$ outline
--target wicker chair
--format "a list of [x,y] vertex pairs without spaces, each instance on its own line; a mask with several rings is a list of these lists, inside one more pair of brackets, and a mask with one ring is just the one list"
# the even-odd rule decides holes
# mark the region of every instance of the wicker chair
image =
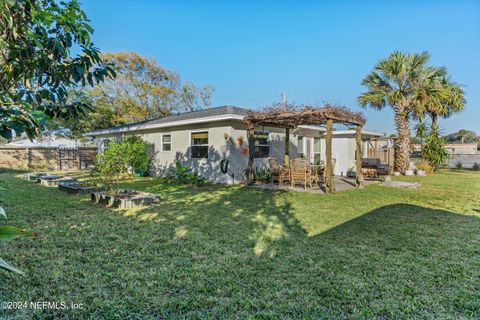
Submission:
[[312,189],[312,172],[309,167],[307,159],[301,158],[297,158],[299,159],[294,159],[290,161],[290,167],[291,185],[292,189],[297,183],[302,183],[304,186],[305,191],[308,184]]
[[272,174],[272,182],[274,181],[278,181],[281,187],[282,183],[287,182],[287,184],[290,180],[290,174],[289,169],[287,169],[281,166],[276,158],[268,158],[268,162],[270,170]]

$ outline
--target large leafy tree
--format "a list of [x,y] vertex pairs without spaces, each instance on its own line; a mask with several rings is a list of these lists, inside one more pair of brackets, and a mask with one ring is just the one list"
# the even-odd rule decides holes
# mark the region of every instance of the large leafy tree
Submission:
[[117,78],[106,81],[89,92],[89,93],[95,101],[96,108],[111,110],[115,118],[113,121],[120,124],[160,117],[164,116],[169,114],[175,101],[175,95],[179,80],[176,74],[163,68],[153,59],[141,56],[133,52],[120,52],[118,53],[107,53],[102,56],[105,60],[115,65],[117,72]]
[[419,114],[418,110],[425,110],[425,104],[429,101],[433,101],[443,95],[442,91],[432,85],[433,79],[438,79],[444,73],[442,68],[434,68],[427,65],[430,57],[430,55],[426,52],[419,54],[411,54],[395,51],[388,57],[379,61],[371,72],[363,79],[362,84],[367,87],[367,91],[361,94],[358,98],[359,104],[363,107],[371,107],[375,109],[380,110],[389,105],[394,111],[395,123],[398,137],[395,147],[395,160],[394,165],[396,171],[403,172],[408,169],[409,163],[410,121],[411,117]]
[[[58,3],[53,0],[1,0],[0,8],[0,136],[8,140],[12,138],[12,130],[18,135],[24,132],[31,138],[35,137],[44,127],[49,118],[74,118],[91,107],[83,100],[68,101],[68,90],[78,86],[92,86],[110,76],[115,76],[112,67],[104,63],[99,55],[98,49],[94,47],[90,40],[92,30],[84,13],[76,1]],[[11,226],[1,226],[0,231],[0,241],[8,241],[19,237],[32,236],[33,233]],[[21,271],[13,267],[0,258],[0,269],[21,273]],[[0,218],[7,218],[5,210],[0,206]],[[78,54],[72,55],[71,50],[77,50]],[[5,190],[1,185],[0,190]]]
[[103,60],[114,65],[117,74],[116,78],[107,80],[91,89],[70,91],[69,99],[85,103],[89,101],[94,105],[94,109],[84,116],[68,121],[57,120],[49,127],[54,128],[60,126],[69,128],[74,136],[80,137],[87,132],[119,125],[167,116],[173,113],[196,110],[209,107],[213,89],[209,86],[198,86],[188,83],[183,83],[178,74],[159,65],[157,61],[151,58],[144,57],[134,52],[102,53]]
[[31,138],[37,135],[51,118],[74,118],[86,112],[90,106],[82,101],[68,101],[68,90],[80,86],[92,86],[114,75],[114,69],[102,60],[98,51],[89,38],[93,31],[85,14],[76,0],[61,2],[53,0],[2,0],[0,4],[0,65],[2,69],[0,73],[0,136],[11,140],[13,130],[18,135],[24,132]]
[[134,52],[119,52],[117,53],[107,53],[102,55],[105,61],[112,63],[117,71],[117,78],[106,81],[93,89],[90,93],[98,106],[108,106],[116,115],[118,123],[127,123],[161,117],[182,111],[190,111],[209,107],[213,88],[209,86],[199,87],[189,83],[182,83],[178,74],[159,65],[155,59],[142,56]]
[[476,132],[471,130],[462,129],[454,133],[449,134],[445,136],[446,141],[450,143],[476,143],[480,141],[480,136],[477,136]]

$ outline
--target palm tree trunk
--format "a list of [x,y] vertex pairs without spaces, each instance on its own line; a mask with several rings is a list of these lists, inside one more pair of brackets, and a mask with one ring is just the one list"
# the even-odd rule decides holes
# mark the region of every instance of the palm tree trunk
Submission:
[[409,122],[408,115],[404,113],[405,107],[401,106],[396,106],[395,111],[395,123],[397,131],[398,137],[397,141],[395,145],[395,153],[394,170],[403,173],[408,169],[409,165],[409,157],[410,153],[409,149],[410,145],[410,141]]
[[436,113],[432,113],[431,115],[432,123],[432,128],[433,130],[438,129],[438,115]]

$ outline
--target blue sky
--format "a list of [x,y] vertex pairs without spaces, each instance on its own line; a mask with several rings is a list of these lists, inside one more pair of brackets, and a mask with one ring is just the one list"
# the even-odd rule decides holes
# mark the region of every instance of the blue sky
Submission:
[[[376,62],[396,49],[411,52],[429,51],[432,56],[431,64],[447,66],[453,80],[465,85],[468,110],[440,123],[446,134],[462,128],[474,130],[480,134],[480,1],[265,1],[219,1],[83,0],[82,4],[95,30],[93,41],[103,52],[134,51],[157,59],[163,67],[177,71],[184,80],[200,85],[208,84],[216,87],[212,105],[235,105],[252,108],[259,108],[280,99],[282,92],[286,92],[288,100],[298,103],[319,103],[326,101],[342,104],[353,110],[361,110],[355,99],[364,90],[360,83]],[[366,128],[388,133],[394,132],[392,111],[362,110],[367,118]]]

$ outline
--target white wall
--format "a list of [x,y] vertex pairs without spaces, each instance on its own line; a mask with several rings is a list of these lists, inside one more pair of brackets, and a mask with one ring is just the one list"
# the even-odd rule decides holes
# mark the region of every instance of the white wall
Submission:
[[[243,182],[245,178],[245,172],[248,162],[248,144],[246,128],[242,122],[237,121],[211,123],[206,125],[193,125],[186,127],[176,127],[172,129],[141,134],[143,138],[154,145],[154,149],[157,153],[152,174],[163,175],[167,170],[172,169],[177,161],[185,165],[191,166],[198,173],[213,182],[230,184]],[[190,159],[190,134],[195,131],[209,131],[209,159]],[[272,128],[261,128],[269,132],[270,156],[278,159],[281,164],[284,158],[285,135],[284,129]],[[162,151],[161,144],[162,134],[171,133],[172,146],[171,151]],[[297,148],[297,136],[291,135],[290,140],[290,158],[298,157]],[[254,168],[268,168],[268,162],[267,158],[254,159]],[[220,169],[220,163],[223,158],[229,160],[229,168],[227,174],[222,173]]]
[[[233,139],[231,123],[218,122],[213,124],[195,125],[171,128],[170,130],[165,129],[159,132],[151,132],[142,134],[143,139],[153,144],[156,154],[152,174],[159,175],[163,175],[169,170],[174,168],[176,162],[192,167],[198,173],[213,182],[218,183],[234,183],[233,179],[237,176],[236,174],[243,162],[246,162],[247,156],[242,156],[241,151]],[[208,159],[194,159],[190,157],[191,137],[192,132],[197,132],[200,131],[208,131],[209,146]],[[162,151],[162,134],[171,134],[171,151]],[[229,174],[222,173],[220,169],[220,163],[222,159],[226,159],[230,160],[230,167]]]
[[[174,168],[177,161],[192,168],[201,175],[213,182],[229,184],[242,182],[245,177],[245,172],[248,161],[248,143],[245,125],[240,121],[225,121],[213,123],[174,127],[169,129],[158,129],[142,132],[140,136],[152,145],[152,150],[156,155],[151,171],[153,175],[163,175],[169,170]],[[346,175],[348,169],[355,166],[355,139],[350,136],[334,136],[332,142],[332,156],[337,160],[334,169],[334,175]],[[209,150],[208,159],[191,159],[190,154],[191,133],[196,131],[207,131],[209,136]],[[280,163],[284,162],[285,130],[277,128],[263,128],[269,133],[270,151],[270,157],[277,158]],[[290,134],[290,160],[298,157],[297,147],[298,141],[298,134]],[[162,134],[171,134],[171,151],[162,151]],[[255,168],[268,167],[267,158],[253,160]],[[227,174],[222,173],[220,169],[220,163],[223,158],[229,160],[229,168]],[[321,159],[325,161],[325,139],[324,136],[321,140]],[[119,135],[107,137],[98,138],[97,141],[105,140],[105,138],[116,139]]]

